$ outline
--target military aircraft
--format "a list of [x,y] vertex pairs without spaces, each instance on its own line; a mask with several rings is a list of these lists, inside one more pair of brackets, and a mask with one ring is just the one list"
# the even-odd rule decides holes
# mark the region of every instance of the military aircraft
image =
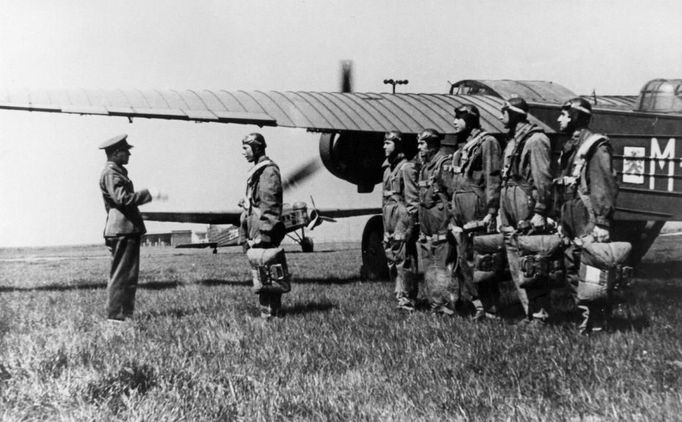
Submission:
[[[213,253],[217,253],[216,248],[221,247],[236,246],[240,244],[239,226],[242,210],[233,210],[217,212],[141,212],[144,219],[154,221],[192,223],[208,223],[207,241],[198,243],[186,243],[175,246],[179,248],[213,248]],[[283,204],[282,221],[287,236],[300,245],[303,252],[313,252],[314,246],[313,239],[305,235],[305,230],[312,230],[324,222],[335,222],[337,218],[376,214],[381,212],[381,208],[327,209],[317,209],[311,197],[312,207],[301,201],[290,204]]]
[[[445,134],[445,147],[455,148],[452,120],[453,108],[469,102],[480,109],[482,128],[504,142],[505,130],[498,117],[504,101],[513,96],[525,97],[530,107],[530,121],[542,127],[549,135],[556,154],[565,137],[554,130],[562,102],[577,94],[555,82],[502,80],[462,80],[451,85],[450,92],[439,94],[350,92],[350,73],[347,67],[341,82],[348,87],[340,92],[301,92],[204,90],[200,91],[116,90],[27,91],[0,93],[0,109],[127,117],[242,124],[298,128],[320,133],[319,151],[323,164],[333,175],[355,185],[360,193],[370,192],[381,181],[382,145],[384,131],[398,129],[413,139],[424,128],[433,128]],[[645,84],[639,95],[613,96],[592,94],[583,96],[593,102],[593,130],[608,134],[614,147],[614,164],[621,187],[616,209],[614,237],[633,243],[632,261],[640,259],[655,239],[666,221],[682,220],[682,164],[677,139],[682,133],[682,79],[656,79]],[[381,216],[375,215],[368,220],[362,235],[363,275],[370,279],[383,275],[386,269],[384,252],[381,243],[383,230]]]

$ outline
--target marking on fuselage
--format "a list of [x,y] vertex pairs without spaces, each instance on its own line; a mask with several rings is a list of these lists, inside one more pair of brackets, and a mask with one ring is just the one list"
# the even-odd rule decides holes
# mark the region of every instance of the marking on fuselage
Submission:
[[[667,190],[672,192],[674,187],[673,185],[675,168],[674,169],[675,145],[675,139],[670,137],[662,152],[658,141],[655,137],[651,139],[651,157],[649,173],[650,173],[650,178],[649,189],[655,189],[655,180],[654,176],[656,169],[656,163],[663,170],[667,163],[668,167],[668,183]],[[682,166],[682,161],[679,165]]]
[[646,152],[645,147],[630,147],[626,146],[624,149],[624,154],[622,175],[623,175],[622,179],[624,183],[639,184],[644,184],[645,160],[636,158],[640,157],[644,157]]

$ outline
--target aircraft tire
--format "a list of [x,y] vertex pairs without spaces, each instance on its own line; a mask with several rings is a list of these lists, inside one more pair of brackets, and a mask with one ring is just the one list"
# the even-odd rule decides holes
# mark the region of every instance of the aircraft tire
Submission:
[[631,243],[633,248],[628,261],[629,265],[636,267],[647,252],[656,239],[665,223],[664,221],[615,221],[612,228],[612,240],[617,241],[626,241]]
[[300,244],[302,249],[302,252],[306,253],[310,253],[314,251],[314,242],[312,238],[308,237],[303,237]]
[[363,231],[362,240],[362,265],[360,271],[361,279],[369,281],[384,280],[388,278],[388,273],[387,262],[382,242],[383,240],[383,223],[381,215],[375,215],[368,220]]

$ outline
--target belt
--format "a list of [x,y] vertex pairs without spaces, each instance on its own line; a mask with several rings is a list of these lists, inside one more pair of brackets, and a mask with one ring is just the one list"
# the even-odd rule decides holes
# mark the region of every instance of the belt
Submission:
[[426,241],[435,242],[447,240],[447,234],[436,234],[429,236],[422,233],[422,237],[423,241]]

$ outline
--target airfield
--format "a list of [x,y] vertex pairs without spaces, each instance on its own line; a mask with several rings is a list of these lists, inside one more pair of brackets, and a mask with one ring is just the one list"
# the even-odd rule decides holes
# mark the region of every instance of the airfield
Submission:
[[[240,248],[224,248],[216,256],[205,250],[142,247],[141,272],[135,319],[130,325],[113,329],[103,321],[109,254],[104,246],[0,249],[0,421],[39,420],[213,421],[218,420],[553,420],[590,421],[625,420],[676,420],[682,411],[682,236],[660,236],[639,267],[632,288],[620,293],[611,333],[584,337],[577,334],[567,292],[553,292],[554,319],[548,327],[538,330],[524,329],[503,321],[473,322],[464,317],[432,316],[423,306],[411,315],[397,310],[389,282],[366,282],[359,279],[360,245],[354,243],[320,244],[316,253],[300,254],[292,244],[287,258],[296,278],[291,293],[283,298],[284,318],[266,322],[258,319],[255,296],[250,291],[249,268]],[[503,283],[503,313],[510,322],[521,316],[509,283]]]

